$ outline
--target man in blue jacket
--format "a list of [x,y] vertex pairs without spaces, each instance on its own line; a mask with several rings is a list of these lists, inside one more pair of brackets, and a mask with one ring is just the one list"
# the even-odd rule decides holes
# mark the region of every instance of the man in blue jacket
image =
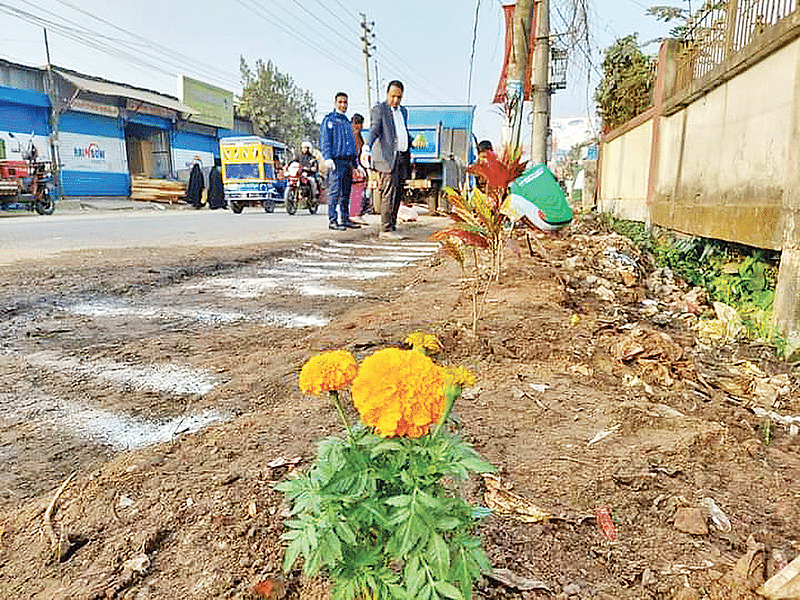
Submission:
[[[329,228],[333,230],[344,230],[348,228],[359,228],[360,226],[349,219],[349,200],[352,182],[352,170],[356,166],[357,152],[351,124],[346,115],[348,104],[348,95],[340,91],[335,98],[335,109],[323,118],[320,131],[321,149],[328,175],[328,206]],[[337,221],[337,207],[339,212],[339,218]]]

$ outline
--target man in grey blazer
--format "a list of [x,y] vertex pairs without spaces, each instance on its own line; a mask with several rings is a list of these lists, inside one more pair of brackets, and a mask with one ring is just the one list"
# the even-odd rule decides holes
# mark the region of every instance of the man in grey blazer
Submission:
[[410,177],[410,150],[412,146],[412,139],[408,130],[407,108],[400,106],[404,90],[402,82],[394,80],[388,84],[386,101],[375,105],[371,110],[370,147],[364,146],[367,152],[371,152],[372,164],[378,175],[378,186],[375,191],[380,201],[381,227],[379,237],[387,239],[398,239],[402,237],[395,233],[398,212],[405,182]]

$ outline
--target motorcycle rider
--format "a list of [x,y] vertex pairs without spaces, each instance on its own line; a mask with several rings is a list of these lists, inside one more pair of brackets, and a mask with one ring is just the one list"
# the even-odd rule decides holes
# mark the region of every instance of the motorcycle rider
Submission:
[[311,186],[311,190],[314,198],[318,200],[319,198],[319,187],[317,179],[318,175],[318,162],[312,153],[312,144],[305,140],[301,145],[300,163],[303,171],[307,173],[308,180]]

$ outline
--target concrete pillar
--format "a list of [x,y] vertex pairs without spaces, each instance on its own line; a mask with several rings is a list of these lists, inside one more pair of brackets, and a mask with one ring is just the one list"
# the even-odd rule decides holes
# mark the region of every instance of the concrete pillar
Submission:
[[780,334],[791,341],[800,340],[800,167],[800,91],[800,63],[795,68],[794,77],[793,108],[790,126],[791,130],[790,141],[787,156],[786,180],[783,191],[781,218],[779,225],[782,231],[782,250],[773,311],[773,325]]

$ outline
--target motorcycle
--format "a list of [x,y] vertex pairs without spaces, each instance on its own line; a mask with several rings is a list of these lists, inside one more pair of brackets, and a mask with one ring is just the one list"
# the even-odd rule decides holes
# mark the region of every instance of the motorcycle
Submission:
[[286,169],[284,200],[285,209],[288,214],[294,215],[303,202],[311,214],[315,214],[319,206],[319,198],[314,195],[311,183],[311,178],[315,175],[303,169],[299,161],[292,161]]
[[[54,204],[51,192],[53,182],[51,162],[38,160],[38,151],[34,142],[34,134],[32,133],[28,142],[23,150],[21,143],[17,142],[15,150],[21,154],[23,161],[0,160],[0,207],[5,208],[13,204],[27,204],[29,208],[42,215],[52,214],[54,210]],[[15,138],[14,134],[9,132],[8,137]]]

